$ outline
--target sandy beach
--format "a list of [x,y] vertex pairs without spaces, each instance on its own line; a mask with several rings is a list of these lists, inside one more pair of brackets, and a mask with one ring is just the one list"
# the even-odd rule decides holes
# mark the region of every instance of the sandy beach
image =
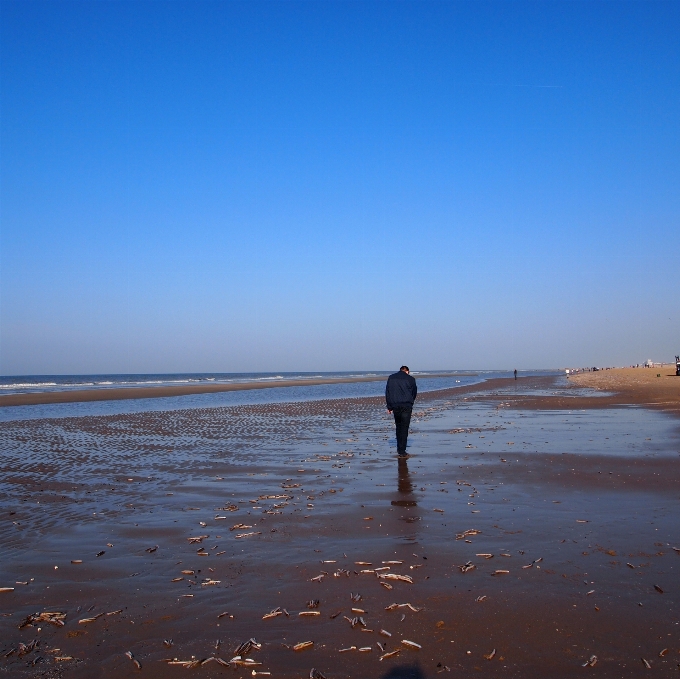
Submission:
[[[0,422],[3,474],[0,483],[1,539],[0,590],[0,673],[15,677],[184,677],[187,665],[202,676],[308,677],[313,668],[326,677],[424,678],[437,676],[570,677],[588,671],[604,677],[647,676],[649,666],[665,675],[677,672],[680,655],[677,572],[680,567],[680,428],[676,382],[651,379],[642,368],[634,373],[607,371],[570,378],[495,379],[482,384],[422,394],[414,412],[408,462],[396,464],[392,423],[379,397]],[[257,643],[233,663],[239,646],[253,637]],[[51,621],[45,612],[66,614]]]

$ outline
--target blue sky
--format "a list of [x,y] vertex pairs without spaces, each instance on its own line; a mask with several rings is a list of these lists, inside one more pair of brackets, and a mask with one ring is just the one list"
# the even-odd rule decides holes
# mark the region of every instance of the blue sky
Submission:
[[680,2],[143,2],[0,2],[0,219],[0,374],[207,371],[389,369],[406,362],[413,368],[518,368],[624,364],[673,358],[680,350],[678,238],[680,227]]

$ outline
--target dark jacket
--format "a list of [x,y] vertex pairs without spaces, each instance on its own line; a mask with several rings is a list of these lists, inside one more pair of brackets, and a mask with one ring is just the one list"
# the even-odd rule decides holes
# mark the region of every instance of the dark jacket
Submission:
[[404,371],[400,371],[389,376],[386,386],[385,395],[388,410],[392,410],[396,407],[412,407],[417,395],[417,389],[416,380]]

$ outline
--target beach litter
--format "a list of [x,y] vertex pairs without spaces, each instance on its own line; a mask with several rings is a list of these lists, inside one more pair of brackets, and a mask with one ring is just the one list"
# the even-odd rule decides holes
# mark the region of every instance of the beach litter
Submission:
[[597,656],[595,655],[591,655],[591,657],[581,666],[586,667],[594,667],[598,660]]
[[125,656],[129,658],[133,663],[138,670],[142,670],[142,666],[140,662],[136,659],[131,651],[126,651]]
[[64,621],[67,614],[62,612],[45,612],[37,614],[38,613],[27,616],[19,625],[19,629],[39,623],[46,622],[60,627],[65,625]]
[[423,648],[422,647],[421,645],[415,642],[406,639],[402,639],[401,643],[408,648],[415,650],[419,650]]
[[305,641],[294,645],[293,648],[294,651],[300,651],[305,650],[310,648],[314,645],[314,641]]

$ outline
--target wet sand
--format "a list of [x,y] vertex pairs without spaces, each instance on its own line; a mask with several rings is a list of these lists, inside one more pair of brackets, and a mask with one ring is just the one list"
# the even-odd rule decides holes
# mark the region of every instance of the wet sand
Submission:
[[[253,669],[277,677],[308,677],[313,667],[328,677],[386,678],[450,676],[569,677],[589,671],[605,677],[648,675],[645,661],[664,676],[676,672],[680,661],[680,551],[680,422],[673,414],[636,406],[632,397],[599,395],[565,378],[505,380],[421,395],[413,415],[408,462],[396,464],[392,424],[379,397],[0,423],[3,474],[0,480],[0,587],[15,587],[0,594],[0,672],[13,677],[185,676],[185,668],[166,661],[210,660],[192,671],[206,677],[250,677]],[[237,646],[253,636],[262,647],[247,654],[261,666],[229,668],[211,658],[232,659]],[[36,621],[18,629],[27,616],[46,611],[66,612],[64,627]],[[41,644],[23,655],[19,646],[35,639]],[[295,651],[294,644],[313,640],[311,648]],[[288,612],[264,620],[277,607]],[[581,666],[596,655],[594,668]],[[138,671],[126,651],[143,665]]]
[[[35,392],[0,395],[0,407],[85,402],[175,397],[180,396],[287,387],[305,387],[335,384],[345,384],[369,382],[381,382],[386,380],[386,375],[378,376],[298,379],[235,383],[208,383],[145,387],[121,387]],[[426,375],[427,379],[477,376],[471,373],[458,373],[454,374],[438,374]]]

